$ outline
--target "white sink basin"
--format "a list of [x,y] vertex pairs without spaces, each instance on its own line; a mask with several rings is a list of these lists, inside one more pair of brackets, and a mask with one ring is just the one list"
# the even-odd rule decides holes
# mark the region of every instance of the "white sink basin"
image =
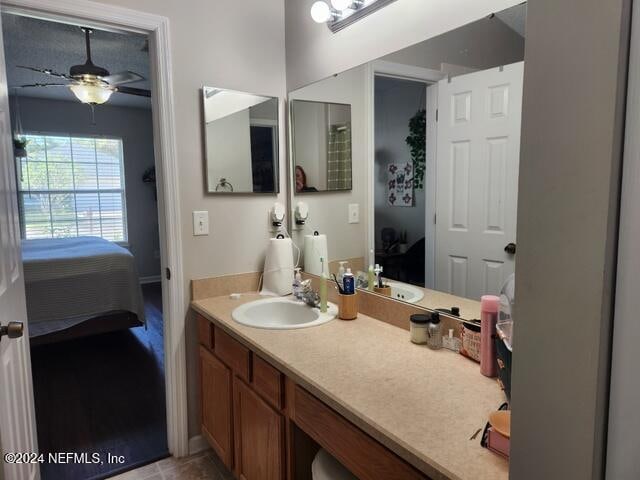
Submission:
[[416,303],[424,298],[424,293],[422,289],[405,283],[387,282],[391,289],[391,297],[410,303]]
[[254,301],[241,305],[232,311],[232,317],[236,322],[252,327],[268,329],[294,329],[311,327],[326,323],[334,319],[338,312],[337,306],[329,302],[327,312],[322,314],[318,308],[313,308],[300,301],[294,300],[292,298],[274,297]]

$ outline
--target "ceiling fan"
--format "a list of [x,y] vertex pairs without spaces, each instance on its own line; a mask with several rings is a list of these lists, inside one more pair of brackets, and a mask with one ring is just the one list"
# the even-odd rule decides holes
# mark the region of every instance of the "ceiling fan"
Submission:
[[37,83],[21,85],[17,88],[35,88],[68,87],[81,103],[96,105],[106,103],[114,92],[139,96],[150,97],[152,93],[148,90],[124,86],[124,84],[145,80],[142,76],[134,72],[126,71],[111,74],[108,70],[93,63],[91,57],[90,35],[94,32],[89,28],[81,27],[85,35],[86,49],[86,60],[84,64],[72,66],[67,74],[57,72],[51,69],[17,65],[18,68],[26,69],[54,77],[64,79],[68,83]]

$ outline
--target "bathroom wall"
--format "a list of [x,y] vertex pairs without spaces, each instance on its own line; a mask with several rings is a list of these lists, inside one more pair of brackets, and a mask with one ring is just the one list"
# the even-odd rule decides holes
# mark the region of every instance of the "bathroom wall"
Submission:
[[333,34],[326,25],[314,23],[308,12],[313,0],[286,0],[287,88],[291,90],[383,56],[479,19],[491,13],[519,4],[521,0],[431,0],[398,0],[337,34]]
[[[363,257],[366,253],[365,241],[366,237],[368,213],[367,208],[366,159],[366,117],[367,119],[364,84],[366,80],[365,67],[358,67],[323,81],[303,88],[291,93],[288,98],[349,104],[351,105],[352,139],[352,191],[311,193],[294,196],[294,202],[303,201],[309,205],[309,220],[302,230],[294,231],[293,238],[299,245],[303,245],[303,234],[312,234],[314,230],[327,234],[329,260]],[[348,204],[355,203],[360,205],[360,223],[348,224]]]
[[[204,144],[202,123],[201,86],[206,85],[284,98],[286,93],[284,35],[284,0],[192,0],[187,3],[170,0],[99,0],[106,3],[169,17],[170,27],[178,163],[180,167],[178,182],[182,217],[182,230],[185,302],[190,298],[188,284],[190,279],[242,272],[256,271],[262,268],[264,251],[270,234],[267,230],[267,212],[275,200],[286,203],[285,162],[286,147],[283,104],[280,113],[280,195],[218,196],[207,194],[205,189]],[[197,348],[195,324],[189,316],[186,320],[189,421],[190,435],[200,434],[199,422]],[[192,210],[209,210],[210,235],[196,237],[192,235]]]
[[621,159],[628,52],[630,0],[538,0],[529,2],[527,23],[517,235],[516,292],[512,394],[512,413],[510,477],[516,479],[603,479],[611,332],[617,240]]
[[409,121],[420,108],[425,108],[426,84],[418,82],[377,77],[375,91],[375,161],[374,174],[375,240],[377,248],[381,248],[381,229],[387,227],[394,228],[398,236],[402,230],[407,231],[407,241],[410,246],[425,236],[425,205],[426,197],[424,189],[414,189],[414,205],[410,207],[389,206],[387,199],[387,185],[388,181],[387,166],[391,163],[412,163],[410,149],[405,140],[409,133]]
[[208,123],[206,127],[208,183],[209,190],[214,190],[221,178],[225,178],[233,187],[235,191],[242,192],[253,191],[250,131],[249,125],[250,119],[250,113],[248,108]]
[[[295,140],[293,155],[296,165],[302,166],[307,178],[307,186],[322,190],[326,189],[326,168],[322,168],[327,163],[327,129],[328,121],[325,108],[320,104],[299,102],[295,104],[295,113],[291,119],[291,125],[295,116]],[[289,108],[294,108],[292,104]]]
[[[160,267],[157,205],[153,185],[142,183],[142,176],[146,169],[154,165],[153,137],[151,109],[118,107],[106,105],[96,107],[95,114],[96,126],[91,126],[91,117],[89,108],[74,100],[67,101],[25,97],[20,97],[20,111],[23,128],[26,132],[54,133],[84,135],[102,135],[122,138],[124,154],[126,204],[127,212],[128,247],[135,257],[140,277],[156,277],[160,275]],[[14,105],[12,101],[11,107],[12,113]]]

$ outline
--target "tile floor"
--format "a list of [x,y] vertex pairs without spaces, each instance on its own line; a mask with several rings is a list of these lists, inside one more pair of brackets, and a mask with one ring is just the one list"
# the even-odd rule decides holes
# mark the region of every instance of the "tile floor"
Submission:
[[148,465],[111,478],[111,480],[229,480],[233,479],[232,474],[224,467],[220,461],[211,450],[210,450],[188,457],[178,459],[170,457]]

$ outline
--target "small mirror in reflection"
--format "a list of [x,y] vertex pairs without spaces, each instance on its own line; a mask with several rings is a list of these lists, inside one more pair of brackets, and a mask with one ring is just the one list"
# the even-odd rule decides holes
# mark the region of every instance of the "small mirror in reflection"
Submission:
[[343,191],[352,189],[351,112],[351,105],[326,102],[299,100],[291,100],[292,152],[295,168],[295,193],[327,191]]
[[278,189],[277,167],[278,163],[278,99],[216,88],[203,87],[203,95],[205,126],[206,161],[208,193],[276,193]]

